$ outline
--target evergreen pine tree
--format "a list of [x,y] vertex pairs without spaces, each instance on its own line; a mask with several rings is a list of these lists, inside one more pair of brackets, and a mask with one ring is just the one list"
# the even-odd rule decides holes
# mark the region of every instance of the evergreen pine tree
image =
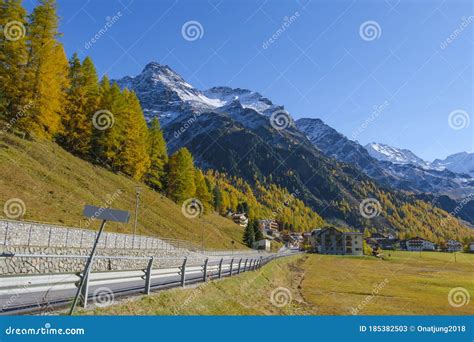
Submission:
[[[260,229],[259,224],[257,220],[255,220],[251,222],[252,228],[253,226],[254,233],[254,237],[255,241],[259,241],[259,240],[263,239],[263,235]],[[249,224],[250,226],[250,223]]]
[[218,212],[222,205],[222,194],[218,184],[217,183],[213,190],[213,200],[214,209]]
[[2,1],[0,4],[0,26],[4,32],[0,36],[0,92],[1,96],[0,103],[0,118],[3,114],[10,122],[14,119],[18,121],[20,117],[28,113],[23,113],[24,108],[27,104],[25,93],[27,80],[25,78],[25,66],[27,62],[26,15],[26,11],[22,6],[22,0],[13,0],[9,1]]
[[153,188],[159,190],[163,190],[164,187],[165,167],[168,161],[168,157],[166,143],[163,137],[163,134],[161,130],[160,124],[157,118],[154,118],[151,122],[149,130],[149,149],[148,151],[151,165],[149,170],[146,176],[146,182]]
[[253,226],[250,224],[248,224],[244,231],[243,237],[243,241],[248,247],[253,248],[255,241],[255,234]]
[[169,171],[167,177],[167,196],[179,203],[195,196],[196,189],[195,184],[195,173],[193,159],[191,153],[185,148],[181,148],[170,157],[168,165]]

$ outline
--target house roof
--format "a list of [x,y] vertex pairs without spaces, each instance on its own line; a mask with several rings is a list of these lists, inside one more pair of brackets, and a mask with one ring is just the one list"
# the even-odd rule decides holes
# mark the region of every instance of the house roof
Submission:
[[359,232],[343,232],[336,228],[336,227],[331,226],[327,226],[320,229],[314,229],[311,233],[311,235],[319,235],[326,231],[331,230],[335,230],[335,231],[344,235],[363,235],[363,233]]

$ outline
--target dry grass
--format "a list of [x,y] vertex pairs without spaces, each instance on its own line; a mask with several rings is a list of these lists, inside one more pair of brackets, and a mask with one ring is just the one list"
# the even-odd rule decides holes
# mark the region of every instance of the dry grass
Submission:
[[[247,248],[240,243],[243,232],[242,228],[231,221],[215,214],[211,214],[195,219],[188,219],[182,215],[180,206],[148,188],[122,175],[115,174],[101,167],[90,164],[68,153],[57,145],[49,142],[27,141],[11,135],[2,135],[0,139],[0,205],[11,198],[20,198],[26,204],[26,219],[76,226],[85,225],[81,214],[84,204],[105,205],[107,198],[116,197],[110,206],[120,209],[134,211],[135,205],[135,186],[142,186],[138,227],[138,232],[142,234],[189,240],[201,244],[203,234],[206,248],[232,248],[231,240],[235,240],[235,248]],[[106,228],[110,231],[132,232],[132,225],[111,224]],[[91,229],[97,229],[97,222]],[[117,196],[119,190],[123,191]]]
[[[310,315],[351,315],[360,304],[357,314],[362,315],[474,315],[474,302],[457,308],[450,305],[448,301],[448,294],[452,288],[462,287],[474,296],[474,254],[458,254],[456,264],[452,254],[434,253],[425,252],[421,254],[408,252],[391,252],[387,260],[381,260],[370,257],[350,257],[319,255],[314,254],[280,259],[265,266],[260,270],[220,281],[215,281],[190,289],[175,289],[132,300],[106,308],[83,312],[87,314],[124,315]],[[278,307],[272,304],[270,299],[272,291],[280,287],[287,288],[291,293],[292,301],[289,305]],[[372,297],[373,290],[378,287],[378,293]]]

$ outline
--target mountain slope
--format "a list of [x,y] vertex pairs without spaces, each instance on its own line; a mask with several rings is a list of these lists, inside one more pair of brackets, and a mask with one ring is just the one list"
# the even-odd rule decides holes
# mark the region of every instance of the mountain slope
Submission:
[[[105,205],[106,201],[113,199],[111,207],[127,210],[133,213],[135,206],[135,186],[141,186],[141,190],[137,232],[146,235],[189,240],[201,245],[203,234],[206,248],[246,248],[241,244],[243,229],[231,221],[216,214],[211,214],[195,219],[186,218],[181,211],[181,207],[165,197],[122,175],[118,175],[73,156],[55,144],[41,141],[26,141],[12,135],[5,134],[0,136],[0,196],[2,203],[12,198],[19,198],[25,203],[26,211],[24,219],[58,223],[73,226],[85,226],[82,211],[84,204]],[[122,225],[110,222],[107,226],[108,231],[131,233],[133,229],[133,224]],[[97,229],[96,223],[91,229]],[[235,240],[235,247],[231,242]]]
[[[372,147],[368,150],[356,142],[349,139],[319,119],[304,118],[297,120],[296,125],[316,147],[326,155],[346,163],[357,166],[369,176],[384,186],[420,193],[430,192],[434,193],[455,191],[463,187],[469,186],[469,180],[448,170],[438,170],[423,166],[425,162],[407,150],[398,150],[382,144],[371,144]],[[394,164],[394,160],[399,161]],[[375,154],[378,158],[373,157]]]
[[425,168],[430,168],[430,164],[417,156],[411,151],[407,149],[401,149],[390,146],[385,144],[377,143],[371,143],[364,146],[367,151],[368,151],[369,155],[376,159],[383,161],[387,161],[391,162],[395,164],[409,164],[420,167]]
[[[261,97],[254,93],[254,97],[260,102],[251,106],[247,100],[239,101],[238,89],[226,89],[226,96],[221,98],[222,91],[207,92],[208,96],[196,89],[191,92],[198,97],[204,96],[220,104],[211,109],[207,105],[196,106],[194,99],[189,101],[180,96],[183,80],[173,75],[170,79],[154,86],[158,91],[158,104],[162,105],[167,101],[163,96],[181,99],[171,103],[170,107],[162,106],[160,111],[154,113],[161,121],[170,152],[184,146],[192,152],[198,165],[204,168],[210,168],[243,178],[253,186],[257,180],[264,183],[268,179],[283,187],[310,206],[325,219],[363,229],[367,227],[379,231],[410,231],[428,236],[434,231],[441,236],[470,233],[460,225],[441,231],[440,222],[447,213],[433,209],[425,213],[425,218],[416,220],[417,224],[407,228],[406,216],[418,215],[426,210],[422,202],[398,193],[391,193],[378,187],[369,177],[357,168],[337,161],[326,156],[317,149],[295,125],[289,114],[281,112],[283,127],[275,127],[268,116],[273,116],[265,108],[262,113]],[[369,220],[364,217],[358,209],[363,200],[370,197],[378,198],[383,208],[379,216]],[[150,103],[150,88],[132,87],[147,112],[151,113],[151,108],[157,108],[155,103]],[[162,76],[162,71],[157,69],[158,76],[149,74],[149,64],[141,74],[133,79],[142,79],[142,83],[150,84]],[[267,104],[282,111],[283,107],[265,100]],[[170,111],[182,107],[180,112],[167,116]],[[123,79],[118,81],[121,86],[130,84]],[[179,84],[173,84],[172,79],[179,79]],[[401,212],[408,209],[406,215]]]
[[461,153],[454,154],[449,156],[443,160],[437,159],[431,163],[433,167],[441,168],[445,168],[453,172],[464,174],[468,174],[474,178],[474,153],[461,152]]

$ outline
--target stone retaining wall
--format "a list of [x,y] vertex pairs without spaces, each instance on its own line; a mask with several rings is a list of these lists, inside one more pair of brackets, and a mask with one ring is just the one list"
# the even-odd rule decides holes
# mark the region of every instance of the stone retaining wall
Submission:
[[[49,224],[8,220],[0,220],[0,245],[9,246],[27,246],[50,247],[65,247],[82,248],[91,246],[95,240],[97,231]],[[108,232],[103,232],[98,248],[121,249],[158,249],[171,250],[179,248],[180,242],[185,250],[187,246],[185,241],[177,241],[174,245],[158,238],[138,235],[125,234]]]
[[[26,274],[42,274],[82,272],[87,258],[53,257],[46,257],[59,255],[78,256],[89,256],[96,237],[96,231],[40,223],[8,220],[0,220],[0,254],[4,254],[0,259],[0,276]],[[144,236],[136,236],[125,234],[104,232],[99,242],[96,256],[106,256],[117,257],[121,256],[149,258],[148,259],[131,259],[95,258],[92,271],[131,270],[145,269],[150,257],[155,257],[154,268],[162,267],[177,266],[182,264],[184,257],[188,258],[190,265],[194,259],[196,264],[202,264],[205,255],[213,259],[219,259],[225,255],[238,258],[239,251],[213,251],[197,252],[178,245],[186,246],[186,242],[177,240],[172,244],[157,238]],[[251,257],[261,255],[256,251],[244,251]],[[10,256],[15,254],[31,255],[33,256]],[[165,257],[167,260],[158,260]],[[35,255],[46,255],[40,257]]]
[[[40,274],[63,273],[80,272],[84,270],[86,258],[57,257],[56,255],[79,256],[88,256],[90,253],[90,249],[68,248],[48,247],[50,248],[38,247],[26,247],[16,246],[14,247],[0,247],[0,253],[6,253],[34,255],[34,257],[13,256],[13,257],[6,256],[0,258],[0,275]],[[124,256],[122,251],[114,249],[98,249],[95,254],[102,257],[94,259],[93,267],[93,271],[99,271],[136,270],[145,269],[148,263],[148,259],[107,259],[102,256],[109,256],[113,257]],[[191,253],[184,254],[180,251],[176,252],[157,250],[131,250],[126,253],[126,257],[143,257],[148,258],[153,256],[155,259],[153,263],[154,268],[158,268],[181,265],[186,256],[190,261],[194,261],[201,263],[203,259],[202,255]],[[47,257],[47,255],[55,255],[56,257]],[[40,256],[36,257],[36,255],[46,255],[44,257]],[[168,260],[163,260],[159,258],[165,258]]]

